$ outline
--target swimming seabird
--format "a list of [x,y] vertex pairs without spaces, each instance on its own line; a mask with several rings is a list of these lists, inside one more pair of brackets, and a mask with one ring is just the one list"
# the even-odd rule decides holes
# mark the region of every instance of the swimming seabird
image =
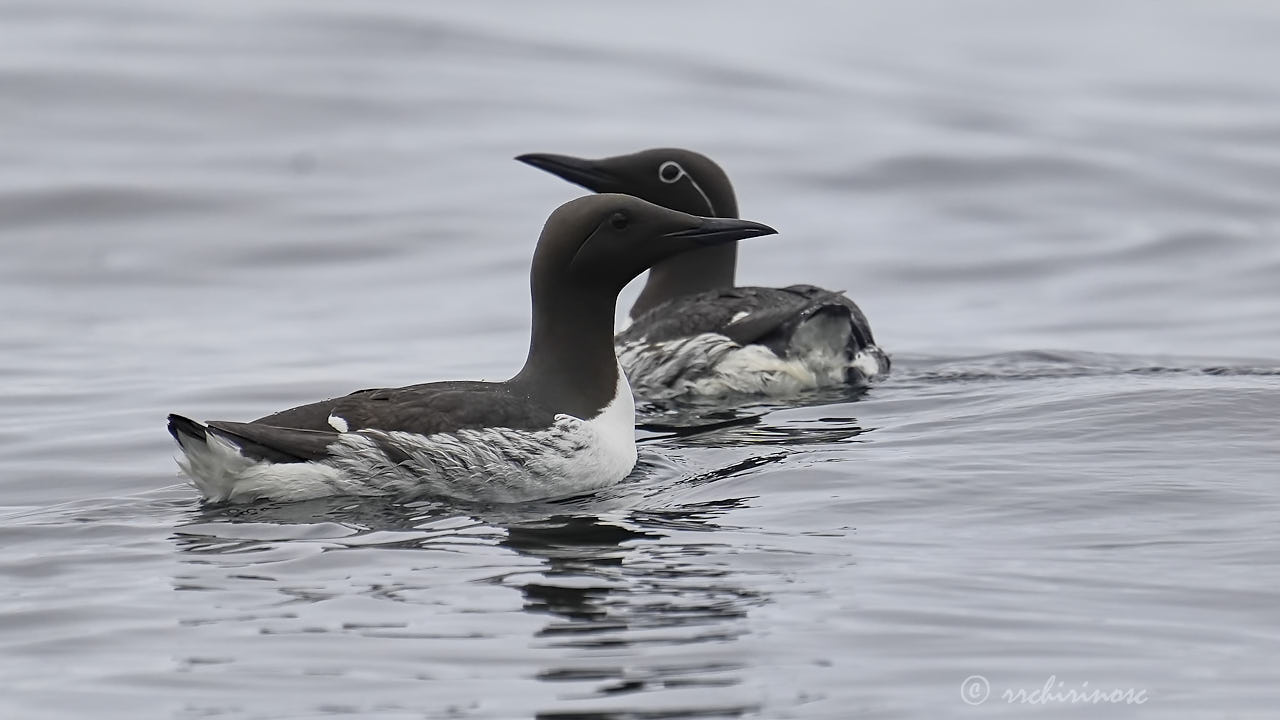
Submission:
[[[630,313],[630,323],[615,339],[618,357],[637,396],[647,399],[735,394],[789,395],[808,389],[840,385],[862,386],[889,372],[889,356],[876,344],[865,314],[841,291],[832,291],[809,285],[782,287],[735,287],[737,244],[727,244],[673,256],[654,265]],[[516,159],[594,191],[627,193],[669,208],[699,215],[736,219],[738,210],[733,188],[725,172],[707,156],[684,149],[662,148],[600,159],[587,159],[555,154],[525,154]]]
[[579,493],[615,484],[635,466],[634,407],[630,387],[615,358],[612,335],[617,293],[644,270],[680,252],[775,233],[771,227],[748,221],[696,217],[625,195],[603,194],[576,199],[558,208],[547,221],[534,252],[531,273],[532,325],[528,355],[521,371],[505,382],[444,381],[391,389],[371,389],[278,412],[250,422],[200,422],[170,414],[168,428],[183,452],[178,464],[208,501],[297,500],[333,495],[387,495],[406,498],[426,496],[506,502]]

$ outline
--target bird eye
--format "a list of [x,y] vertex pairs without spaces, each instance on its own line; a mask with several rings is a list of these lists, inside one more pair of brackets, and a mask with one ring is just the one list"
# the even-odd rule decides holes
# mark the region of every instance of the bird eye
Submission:
[[679,164],[673,161],[667,161],[659,166],[658,176],[661,181],[668,184],[676,182],[685,172]]
[[628,225],[629,219],[626,213],[620,211],[613,214],[610,219],[610,223],[613,228],[617,230],[624,230]]

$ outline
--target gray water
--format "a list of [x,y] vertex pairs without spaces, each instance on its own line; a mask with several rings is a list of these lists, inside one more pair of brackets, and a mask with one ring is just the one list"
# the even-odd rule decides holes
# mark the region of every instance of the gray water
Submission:
[[[232,0],[215,3],[0,0],[0,718],[981,718],[985,717],[1266,718],[1280,705],[1280,6],[1266,1],[964,2],[449,3]],[[600,156],[667,144],[701,149],[734,177],[743,214],[783,231],[743,245],[739,281],[848,289],[896,360],[892,378],[859,397],[837,394],[703,415],[698,421],[735,420],[698,434],[665,431],[692,415],[642,417],[640,467],[623,485],[584,499],[503,508],[354,500],[207,509],[176,473],[164,413],[239,420],[357,388],[451,378],[503,379],[519,366],[528,336],[527,261],[544,217],[578,190],[510,159],[531,150]]]

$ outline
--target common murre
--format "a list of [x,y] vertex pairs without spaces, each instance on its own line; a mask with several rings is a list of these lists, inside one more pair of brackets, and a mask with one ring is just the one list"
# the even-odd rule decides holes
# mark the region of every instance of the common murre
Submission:
[[534,253],[531,272],[532,324],[529,352],[522,370],[505,382],[446,381],[389,389],[365,390],[279,412],[250,422],[200,422],[170,414],[167,427],[182,449],[179,465],[208,501],[297,500],[333,495],[429,496],[505,502],[578,493],[615,484],[635,466],[634,409],[630,388],[615,359],[612,330],[618,291],[647,268],[681,251],[775,233],[771,227],[747,221],[696,217],[625,195],[605,194],[575,199],[557,209],[547,220]]
[[[889,356],[876,345],[866,316],[844,293],[801,284],[784,288],[735,287],[737,247],[731,243],[674,256],[653,265],[642,291],[629,312],[630,324],[615,337],[618,357],[638,398],[656,400],[682,396],[711,396],[742,393],[782,396],[813,388],[845,384],[858,386],[889,373]],[[594,191],[627,193],[662,206],[694,214],[728,218],[738,217],[736,198],[727,174],[708,157],[689,150],[665,148],[594,160],[554,154],[525,154],[516,159]]]

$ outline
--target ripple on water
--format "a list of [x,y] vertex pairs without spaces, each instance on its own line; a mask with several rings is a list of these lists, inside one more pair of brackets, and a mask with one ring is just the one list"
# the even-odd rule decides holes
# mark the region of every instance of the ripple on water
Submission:
[[[1135,3],[929,3],[926,23],[918,3],[811,4],[781,11],[768,2],[684,4],[680,23],[641,4],[318,3],[300,0],[188,3],[6,2],[0,151],[0,437],[0,718],[356,717],[367,718],[947,717],[960,714],[1271,718],[1277,703],[1278,367],[1276,10],[1267,2],[1168,3],[1157,20]],[[777,225],[784,237],[743,247],[739,277],[746,283],[846,288],[868,313],[895,362],[893,377],[861,394],[817,394],[794,402],[643,408],[640,467],[624,483],[591,495],[508,507],[338,498],[306,503],[203,508],[173,468],[165,411],[241,419],[358,388],[452,377],[508,377],[527,343],[529,253],[549,209],[581,191],[523,171],[510,157],[540,150],[599,156],[671,143],[709,152],[732,174],[745,214]],[[1143,688],[1152,700],[1142,706],[1023,706],[998,699],[1005,688],[1041,688],[1050,677],[1072,686]],[[989,679],[993,697],[971,711],[957,695],[971,675]]]

